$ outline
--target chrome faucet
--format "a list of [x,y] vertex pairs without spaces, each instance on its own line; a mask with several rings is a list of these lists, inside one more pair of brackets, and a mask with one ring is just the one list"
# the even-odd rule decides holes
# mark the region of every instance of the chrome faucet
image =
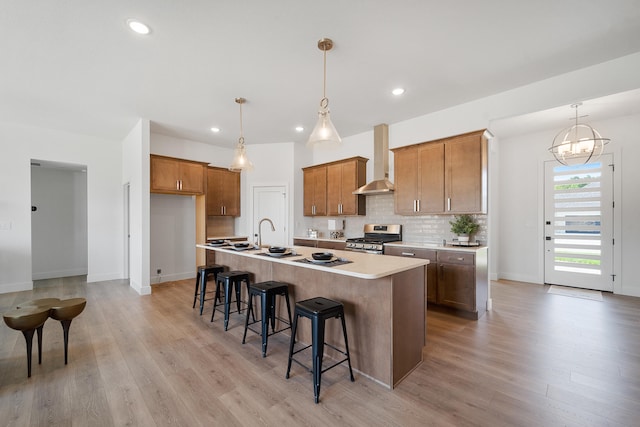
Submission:
[[266,221],[270,223],[272,231],[275,231],[275,228],[273,222],[268,218],[264,218],[259,221],[258,232],[258,247],[260,248],[262,247],[261,236],[261,226],[264,221]]

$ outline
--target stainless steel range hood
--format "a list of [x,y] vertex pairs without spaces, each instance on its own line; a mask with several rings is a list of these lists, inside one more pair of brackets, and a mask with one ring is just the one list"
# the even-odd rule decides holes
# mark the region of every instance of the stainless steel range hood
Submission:
[[387,124],[379,124],[374,127],[374,176],[374,180],[359,188],[351,194],[363,195],[386,194],[394,191],[394,185],[388,180],[389,170],[389,151],[388,147],[389,133]]

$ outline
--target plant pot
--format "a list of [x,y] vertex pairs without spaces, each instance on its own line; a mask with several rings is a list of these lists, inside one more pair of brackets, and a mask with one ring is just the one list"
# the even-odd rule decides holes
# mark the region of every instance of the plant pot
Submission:
[[467,235],[459,235],[458,237],[458,241],[462,243],[466,243],[469,242],[469,236]]

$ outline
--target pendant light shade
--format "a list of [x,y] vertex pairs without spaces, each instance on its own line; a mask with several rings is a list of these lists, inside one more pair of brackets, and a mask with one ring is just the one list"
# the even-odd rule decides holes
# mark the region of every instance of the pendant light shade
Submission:
[[574,165],[585,164],[598,159],[604,150],[604,145],[610,142],[610,138],[603,138],[598,131],[586,124],[582,124],[578,123],[578,107],[583,104],[577,103],[570,106],[575,109],[575,124],[559,132],[556,136],[549,150],[554,156],[557,161],[565,165]]
[[242,109],[242,105],[246,102],[246,98],[236,98],[235,102],[239,104],[240,108],[240,136],[238,142],[234,151],[234,155],[232,163],[229,167],[229,170],[234,171],[240,171],[244,170],[249,171],[253,169],[253,163],[247,159],[246,150],[243,134]]
[[334,146],[341,143],[341,139],[335,127],[331,121],[330,114],[328,107],[329,101],[326,95],[326,52],[332,49],[334,42],[330,39],[324,38],[318,41],[318,48],[323,51],[323,60],[324,68],[323,73],[324,77],[323,82],[323,97],[320,102],[320,108],[318,112],[318,120],[311,134],[307,143],[308,147],[321,146]]

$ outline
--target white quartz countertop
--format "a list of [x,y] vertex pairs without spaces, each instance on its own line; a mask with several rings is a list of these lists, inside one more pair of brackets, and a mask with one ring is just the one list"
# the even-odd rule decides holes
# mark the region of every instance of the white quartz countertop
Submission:
[[386,246],[390,246],[412,248],[430,249],[439,250],[453,251],[466,252],[475,252],[479,250],[488,247],[486,246],[467,246],[447,245],[437,244],[419,243],[415,243],[400,241],[402,242],[392,242],[383,244]]
[[282,263],[302,268],[306,268],[365,279],[375,279],[395,274],[428,264],[429,260],[411,258],[384,256],[350,251],[335,250],[325,251],[333,253],[336,257],[348,260],[353,262],[332,267],[320,264],[295,262],[303,258],[311,259],[312,252],[320,252],[317,248],[295,246],[289,249],[295,252],[297,256],[290,256],[281,258],[263,255],[268,252],[268,248],[237,251],[228,246],[216,247],[205,245],[196,245],[196,247],[228,253],[234,253],[238,255],[278,263]]

